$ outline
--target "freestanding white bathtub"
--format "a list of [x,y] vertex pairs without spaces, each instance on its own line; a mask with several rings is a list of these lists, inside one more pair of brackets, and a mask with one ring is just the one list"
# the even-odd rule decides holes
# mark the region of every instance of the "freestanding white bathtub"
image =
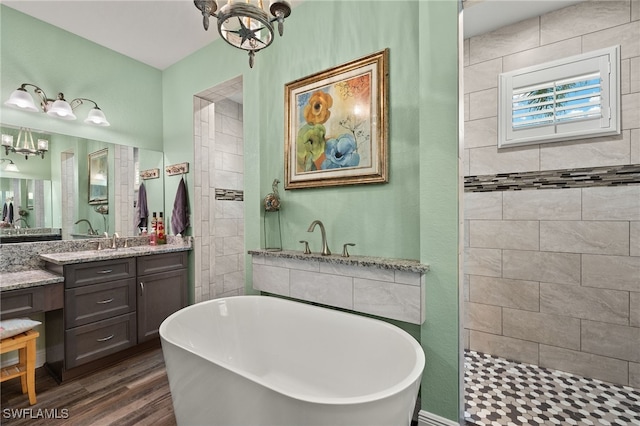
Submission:
[[425,361],[423,350],[414,338],[400,328],[378,320],[267,296],[238,296],[199,303],[180,310],[166,319],[159,329],[176,419],[179,425],[222,425],[226,426],[287,425],[303,426],[318,425],[339,426],[410,425]]

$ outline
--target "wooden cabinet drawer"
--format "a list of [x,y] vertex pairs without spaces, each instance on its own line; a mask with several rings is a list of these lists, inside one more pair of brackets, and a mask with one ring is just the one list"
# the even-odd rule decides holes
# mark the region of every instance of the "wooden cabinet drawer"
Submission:
[[40,312],[44,310],[44,291],[43,287],[35,287],[33,288],[7,291],[0,294],[1,302],[0,316],[2,319],[9,318],[13,318],[36,312]]
[[138,276],[169,271],[171,270],[187,268],[187,252],[181,251],[183,252],[174,252],[137,257],[137,266]]
[[66,288],[72,288],[115,280],[127,279],[136,277],[136,267],[135,258],[124,258],[122,259],[116,259],[112,260],[82,263],[65,266],[65,284]]
[[130,347],[136,345],[137,341],[136,334],[136,313],[131,313],[67,330],[65,333],[65,352],[66,368],[69,369],[120,351]]
[[65,314],[66,328],[70,328],[87,324],[93,322],[132,312],[136,310],[136,294],[135,279],[132,278],[127,280],[123,280],[68,289],[65,292]]

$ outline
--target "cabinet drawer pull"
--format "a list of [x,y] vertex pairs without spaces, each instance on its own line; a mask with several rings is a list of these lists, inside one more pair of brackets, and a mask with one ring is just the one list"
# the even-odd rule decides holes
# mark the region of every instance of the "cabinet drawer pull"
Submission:
[[113,338],[114,336],[114,334],[113,334],[109,336],[104,338],[96,339],[97,342],[104,342],[109,340]]
[[140,282],[140,285],[141,293],[139,294],[143,295],[144,293],[144,283],[142,282]]
[[110,298],[108,299],[96,302],[98,304],[106,304],[111,303],[114,299],[112,298]]
[[111,269],[106,269],[104,270],[95,272],[98,274],[108,274],[114,271]]

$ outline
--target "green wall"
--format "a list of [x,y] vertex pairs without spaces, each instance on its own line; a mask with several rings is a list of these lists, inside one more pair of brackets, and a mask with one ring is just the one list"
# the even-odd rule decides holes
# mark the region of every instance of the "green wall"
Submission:
[[[460,411],[460,366],[458,284],[458,41],[458,0],[369,1],[332,2],[308,0],[297,6],[285,26],[285,35],[265,51],[257,54],[254,69],[249,69],[247,55],[218,40],[161,72],[0,5],[2,100],[23,82],[39,83],[46,91],[66,90],[68,97],[82,96],[96,99],[113,125],[107,129],[54,120],[40,114],[28,114],[0,106],[0,122],[16,126],[45,127],[57,133],[151,149],[163,149],[166,163],[193,162],[193,95],[235,77],[243,76],[245,161],[245,242],[247,249],[261,246],[262,197],[270,191],[274,177],[284,181],[284,84],[386,48],[390,48],[389,139],[390,176],[388,184],[282,191],[283,244],[285,249],[299,249],[298,240],[305,236],[318,248],[319,236],[305,232],[311,221],[318,218],[326,224],[328,240],[335,253],[344,242],[356,242],[352,254],[418,259],[432,267],[427,276],[427,319],[418,332],[427,360],[422,386],[422,409],[457,422]],[[165,211],[170,211],[179,179],[165,181]],[[246,291],[252,293],[250,256],[246,256]],[[194,176],[188,176],[190,199],[194,201]],[[31,30],[25,34],[18,29],[27,27]]]
[[[89,139],[158,150],[162,150],[162,112],[161,71],[146,65],[43,22],[32,18],[0,4],[0,100],[0,124],[20,126]],[[36,84],[43,89],[49,98],[55,98],[58,92],[63,92],[68,101],[78,97],[88,98],[96,101],[111,123],[110,127],[93,126],[82,123],[92,106],[85,104],[75,110],[78,119],[70,122],[53,118],[41,113],[30,113],[6,107],[3,102],[23,83]],[[37,103],[37,97],[29,86],[29,92]]]
[[[460,382],[458,320],[458,40],[457,32],[458,2],[454,0],[436,1],[364,1],[336,2],[306,1],[297,7],[286,23],[284,37],[278,37],[268,49],[257,54],[254,69],[249,68],[246,54],[219,41],[214,42],[163,72],[165,154],[168,164],[193,160],[193,95],[242,74],[244,95],[245,187],[245,244],[248,249],[261,247],[262,197],[270,192],[273,178],[284,180],[284,88],[286,83],[386,48],[390,48],[389,139],[390,176],[388,184],[281,191],[283,248],[300,250],[299,239],[309,239],[313,248],[319,248],[319,236],[305,232],[314,219],[322,219],[327,229],[327,238],[333,251],[338,252],[344,242],[356,242],[352,254],[417,259],[432,266],[427,278],[427,320],[418,333],[427,357],[422,393],[422,408],[440,416],[457,421],[460,411]],[[251,258],[246,256],[246,292],[251,294]],[[166,203],[173,199],[176,184],[166,184]],[[193,194],[193,177],[188,184]],[[412,326],[404,325],[414,335]]]

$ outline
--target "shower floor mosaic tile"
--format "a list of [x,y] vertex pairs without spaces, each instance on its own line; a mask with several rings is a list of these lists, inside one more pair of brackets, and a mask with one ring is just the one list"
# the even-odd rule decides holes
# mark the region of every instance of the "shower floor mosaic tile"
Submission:
[[465,351],[465,420],[467,425],[494,425],[498,426],[521,425],[640,425],[640,389],[610,384],[599,380],[582,377],[563,372],[551,370],[533,365],[508,361],[504,359],[472,351]]

